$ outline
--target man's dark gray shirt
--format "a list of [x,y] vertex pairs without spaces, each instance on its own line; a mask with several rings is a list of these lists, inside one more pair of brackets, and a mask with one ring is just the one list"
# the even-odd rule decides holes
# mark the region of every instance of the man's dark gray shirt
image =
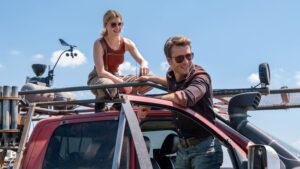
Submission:
[[[176,82],[175,76],[173,71],[170,68],[167,73],[168,91],[171,92],[175,92],[176,99],[178,100],[181,106],[190,108],[204,117],[213,123],[214,123],[215,115],[213,109],[213,95],[211,83],[211,79],[208,73],[200,66],[196,65],[192,65],[190,69],[188,74],[185,79],[179,82]],[[176,113],[175,121],[176,121],[177,130],[179,137],[184,138],[196,137],[200,139],[204,139],[212,135],[208,131],[198,125],[193,121],[180,113]]]

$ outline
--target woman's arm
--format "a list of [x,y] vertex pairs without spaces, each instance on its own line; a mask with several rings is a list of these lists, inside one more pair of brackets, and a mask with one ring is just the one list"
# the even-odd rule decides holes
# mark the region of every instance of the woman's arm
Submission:
[[148,64],[148,63],[143,57],[137,48],[134,42],[127,38],[124,38],[125,45],[125,49],[128,50],[135,60],[139,63],[141,67],[140,72],[141,70],[141,75],[147,75],[149,73]]
[[142,76],[137,79],[137,81],[148,81],[159,84],[166,87],[167,85],[167,81],[165,77],[153,76],[154,75],[150,75],[146,76]]
[[104,64],[103,57],[104,51],[98,38],[94,43],[93,54],[94,61],[96,69],[96,70],[98,77],[103,77],[111,79],[113,82],[118,83],[122,83],[123,81],[123,80],[117,77],[104,69]]

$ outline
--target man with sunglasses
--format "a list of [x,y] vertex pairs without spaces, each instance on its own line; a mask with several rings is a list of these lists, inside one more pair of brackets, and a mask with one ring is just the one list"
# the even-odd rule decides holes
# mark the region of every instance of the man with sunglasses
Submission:
[[[192,61],[194,55],[191,48],[191,41],[184,36],[174,36],[167,40],[164,47],[164,51],[167,60],[170,66],[169,70],[167,72],[166,78],[154,76],[143,76],[138,79],[142,81],[151,81],[155,83],[158,83],[168,88],[169,93],[158,97],[161,99],[168,100],[184,107],[189,107],[213,123],[215,119],[215,115],[213,109],[213,100],[210,75],[200,66],[193,64]],[[220,168],[223,161],[223,155],[220,143],[212,134],[202,127],[200,127],[193,121],[187,117],[177,112],[174,117],[178,135],[180,138],[180,144],[178,147],[175,169],[186,169],[190,168],[197,169],[211,169]]]

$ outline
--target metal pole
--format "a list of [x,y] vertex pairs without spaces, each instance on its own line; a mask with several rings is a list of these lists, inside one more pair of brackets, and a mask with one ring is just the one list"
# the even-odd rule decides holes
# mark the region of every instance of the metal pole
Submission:
[[51,105],[55,106],[56,105],[74,105],[84,103],[101,103],[105,102],[118,103],[122,101],[119,99],[115,99],[111,100],[107,99],[89,99],[87,100],[80,100],[64,101],[59,101],[43,102],[36,102],[37,107],[38,106]]
[[22,134],[18,149],[17,154],[17,156],[14,165],[13,169],[19,169],[20,167],[21,161],[23,157],[23,151],[24,151],[28,136],[30,128],[30,126],[35,109],[35,103],[31,103],[29,107],[29,112],[28,110],[27,115],[26,122],[25,122]]
[[124,112],[124,109],[123,109],[120,111],[119,120],[117,135],[115,148],[113,160],[113,164],[112,169],[119,169],[120,165],[122,149],[123,145],[124,134],[125,130],[126,120]]
[[[11,129],[17,129],[17,124],[18,108],[18,100],[11,100]],[[16,97],[17,99],[18,95],[18,87],[16,86],[12,86],[12,90],[11,95],[12,97]]]
[[262,88],[245,88],[229,89],[214,89],[213,91],[213,95],[216,96],[220,96],[235,95],[240,93],[253,92],[260,92],[260,93],[265,95],[270,94],[270,91],[268,87],[264,87]]
[[147,152],[147,147],[144,139],[142,133],[141,129],[139,125],[139,122],[134,111],[130,102],[126,97],[123,97],[122,108],[125,114],[132,137],[136,151],[138,161],[140,168],[141,169],[153,169],[150,159],[150,156],[148,150]]
[[154,83],[146,82],[127,82],[125,83],[107,84],[94,85],[84,86],[73,87],[61,88],[50,89],[38,90],[20,91],[19,94],[20,95],[38,94],[47,93],[61,92],[72,91],[78,91],[87,90],[100,89],[115,88],[126,87],[133,86],[131,87],[138,86],[149,86],[157,88],[163,90],[165,90],[165,87],[158,85]]
[[[2,106],[3,108],[3,101],[1,98],[0,103],[0,129],[2,129],[2,121],[3,111]],[[3,88],[4,87],[0,86],[0,96],[2,99],[3,95]]]
[[[1,98],[0,103],[0,129],[2,129],[2,123],[3,109],[2,110],[3,106],[3,101]],[[2,99],[3,95],[3,88],[4,87],[0,86],[0,96]],[[1,134],[0,132],[0,146],[2,146],[3,136],[2,132]]]
[[[18,111],[18,101],[17,99],[13,99],[12,101],[11,99],[10,110],[10,114],[11,120],[10,129],[17,129],[17,125]],[[12,86],[11,96],[17,98],[18,96],[18,87],[16,86]],[[15,146],[16,144],[16,139],[17,133],[12,133],[12,145]]]
[[270,94],[275,94],[290,93],[299,93],[300,92],[300,88],[284,88],[282,89],[274,89],[270,90]]
[[[10,101],[7,99],[3,99],[3,113],[2,124],[3,130],[9,130],[9,119],[10,111],[9,113],[10,107]],[[11,93],[11,87],[9,86],[4,86],[3,89],[3,97],[10,97]],[[8,146],[8,133],[3,133],[4,142],[4,146]]]

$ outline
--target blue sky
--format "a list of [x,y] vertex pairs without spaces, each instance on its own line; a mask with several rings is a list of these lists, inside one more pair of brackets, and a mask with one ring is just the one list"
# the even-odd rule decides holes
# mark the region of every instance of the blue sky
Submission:
[[[55,71],[54,87],[65,87],[86,85],[87,76],[93,66],[92,51],[93,42],[99,35],[102,28],[102,17],[106,10],[113,9],[120,11],[123,16],[124,22],[123,35],[133,40],[144,57],[149,61],[151,71],[155,74],[163,76],[165,72],[165,57],[163,53],[163,44],[168,37],[181,34],[191,38],[195,57],[194,62],[203,66],[212,76],[214,89],[250,87],[254,85],[249,78],[256,77],[259,63],[266,62],[270,64],[272,78],[270,87],[276,89],[286,85],[291,88],[300,86],[300,69],[299,65],[300,47],[300,18],[300,1],[281,1],[277,0],[227,1],[202,1],[198,0],[182,1],[177,0],[147,1],[136,0],[118,1],[100,0],[78,1],[64,0],[36,1],[30,0],[24,1],[0,0],[0,85],[16,85],[20,87],[25,83],[26,76],[32,76],[31,63],[41,63],[53,66],[53,57],[57,57],[57,52],[66,48],[59,45],[58,39],[62,38],[68,42],[78,46],[78,57],[70,62],[70,58],[64,57]],[[251,121],[264,129],[268,132],[294,145],[300,149],[299,121],[300,117],[299,108],[281,111],[264,111],[251,113]],[[121,70],[125,73],[135,73],[136,64],[128,53],[125,58],[128,62]]]

